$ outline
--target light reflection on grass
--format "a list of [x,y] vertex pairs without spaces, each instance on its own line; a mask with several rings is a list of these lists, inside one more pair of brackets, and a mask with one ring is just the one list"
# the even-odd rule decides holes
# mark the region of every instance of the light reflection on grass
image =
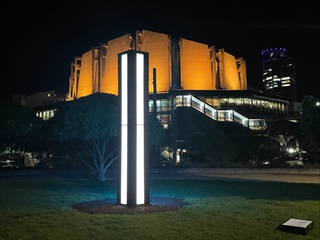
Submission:
[[[172,212],[141,214],[132,215],[90,214],[78,212],[70,208],[71,204],[100,199],[116,199],[116,181],[110,181],[100,183],[90,180],[52,180],[6,181],[0,182],[0,202],[1,206],[0,221],[0,239],[96,239],[149,239],[221,239],[225,240],[232,239],[301,239],[306,240],[319,239],[320,234],[318,218],[320,214],[319,191],[319,184],[304,184],[272,182],[189,180],[154,180],[150,181],[151,191],[151,197],[183,198],[188,204],[178,211]],[[305,236],[296,235],[279,231],[277,226],[290,218],[295,218],[311,220],[315,222],[314,228]]]

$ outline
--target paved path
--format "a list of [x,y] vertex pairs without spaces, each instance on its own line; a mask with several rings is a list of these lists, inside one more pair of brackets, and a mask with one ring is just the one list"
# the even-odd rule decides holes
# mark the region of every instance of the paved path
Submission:
[[157,174],[155,173],[150,175],[150,179],[191,179],[214,180],[229,180],[227,181],[235,180],[258,181],[276,181],[280,182],[301,183],[305,183],[320,184],[320,174],[287,174],[275,173],[277,174],[269,173],[211,173],[181,174],[183,173],[177,174],[161,174],[163,173]]
[[[205,170],[201,171],[169,171],[161,169],[160,171],[150,171],[150,179],[173,179],[177,180],[192,179],[206,180],[245,181],[272,181],[296,183],[305,183],[320,184],[320,171],[297,171],[299,172],[291,171],[284,172],[276,171],[270,172],[262,170],[256,171],[249,171],[237,170],[233,171],[220,169],[212,171]],[[83,179],[88,178],[93,178],[93,175],[85,174],[85,172],[73,172],[69,170],[61,172],[55,171],[50,173],[45,171],[36,172],[36,174],[22,174],[18,175],[14,174],[0,174],[0,181],[27,180],[57,178]],[[106,180],[117,180],[117,176],[115,171],[107,171]]]

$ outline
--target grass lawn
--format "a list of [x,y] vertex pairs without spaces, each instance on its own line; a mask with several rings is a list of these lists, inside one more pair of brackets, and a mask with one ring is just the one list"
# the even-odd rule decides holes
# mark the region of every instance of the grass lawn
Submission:
[[[110,180],[104,183],[99,183],[93,180],[45,179],[36,179],[32,178],[25,180],[0,180],[0,239],[11,240],[65,240],[107,240],[119,239],[138,240],[166,240],[177,239],[190,240],[194,239],[213,240],[271,240],[320,239],[320,193],[320,184],[305,184],[274,182],[205,180],[150,180],[151,191],[151,200],[158,197],[181,198],[189,204],[179,210],[159,213],[125,214],[92,214],[80,212],[69,207],[73,204],[94,200],[105,199],[115,199],[117,194],[116,189],[116,181]],[[291,218],[314,221],[314,228],[305,236],[281,231],[276,227]]]

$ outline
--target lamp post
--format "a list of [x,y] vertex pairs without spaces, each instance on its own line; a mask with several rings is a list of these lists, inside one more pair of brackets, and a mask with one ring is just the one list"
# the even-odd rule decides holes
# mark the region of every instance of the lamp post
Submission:
[[148,126],[148,73],[149,53],[134,50],[130,50],[118,54],[118,64],[119,68],[118,75],[119,98],[120,102],[119,121],[119,143],[120,149],[119,153],[118,188],[117,203],[123,205],[127,205],[131,207],[138,205],[150,204],[149,175]]

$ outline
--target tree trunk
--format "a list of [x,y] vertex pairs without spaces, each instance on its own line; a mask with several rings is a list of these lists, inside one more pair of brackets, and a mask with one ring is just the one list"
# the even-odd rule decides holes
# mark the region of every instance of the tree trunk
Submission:
[[102,168],[100,168],[98,172],[98,181],[101,182],[105,182],[106,181],[105,174],[105,170],[104,172]]

